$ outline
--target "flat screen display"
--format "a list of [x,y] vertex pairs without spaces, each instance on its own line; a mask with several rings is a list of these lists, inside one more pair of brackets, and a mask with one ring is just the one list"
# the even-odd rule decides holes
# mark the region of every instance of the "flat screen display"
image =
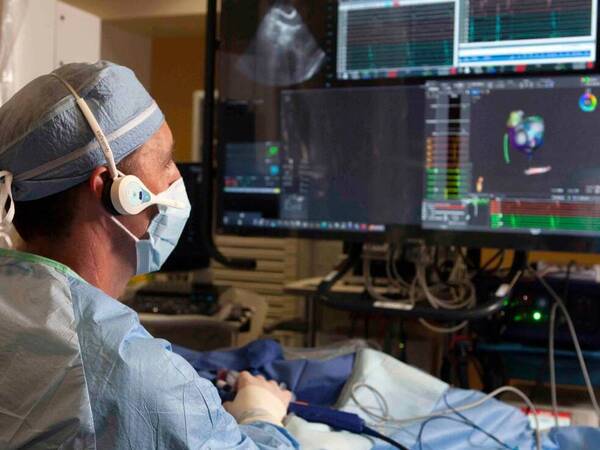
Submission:
[[567,76],[560,77],[431,82],[427,84],[424,184],[422,224],[425,229],[481,232],[497,235],[525,234],[532,236],[554,236],[600,238],[600,109],[598,103],[600,92],[600,76]]
[[[420,87],[399,87],[293,90],[283,91],[281,95],[280,139],[276,141],[255,141],[243,135],[229,138],[223,149],[222,171],[223,225],[229,228],[252,228],[256,230],[290,230],[359,234],[384,232],[387,224],[419,227],[422,190],[424,131],[424,90]],[[244,115],[255,116],[244,105],[225,105],[225,129],[230,123],[255,122],[253,118],[243,119]]]
[[483,74],[541,71],[565,71],[592,69],[596,67],[597,33],[597,0],[524,0],[518,1],[494,0],[339,0],[337,27],[337,77],[344,80]]

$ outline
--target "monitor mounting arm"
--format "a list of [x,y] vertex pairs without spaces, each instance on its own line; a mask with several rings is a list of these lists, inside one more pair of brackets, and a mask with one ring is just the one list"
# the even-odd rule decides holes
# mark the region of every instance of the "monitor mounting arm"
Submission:
[[221,253],[214,242],[213,235],[214,203],[214,190],[215,170],[213,164],[214,145],[215,75],[216,53],[218,44],[217,39],[217,0],[208,0],[206,18],[206,45],[205,68],[203,118],[202,160],[203,166],[203,187],[201,196],[202,202],[201,206],[205,212],[201,233],[202,238],[206,252],[212,259],[227,267],[245,270],[252,270],[256,268],[256,260],[229,258]]

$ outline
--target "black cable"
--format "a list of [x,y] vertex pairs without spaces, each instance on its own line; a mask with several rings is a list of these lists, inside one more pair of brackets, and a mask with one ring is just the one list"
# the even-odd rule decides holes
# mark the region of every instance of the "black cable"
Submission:
[[477,270],[478,266],[471,260],[467,254],[463,253],[462,249],[460,247],[456,249],[458,254],[459,255],[466,265],[468,269],[473,270]]
[[501,254],[500,258],[496,266],[489,270],[490,273],[494,274],[498,272],[502,267],[504,263],[505,259],[506,252],[504,250]]
[[507,444],[499,439],[495,436],[479,427],[477,424],[457,410],[449,403],[447,399],[446,393],[443,397],[445,403],[448,409],[449,409],[460,418],[462,419],[471,426],[485,434],[500,445],[503,446],[509,450],[513,449]]
[[363,434],[379,439],[386,442],[400,450],[409,450],[409,449],[401,444],[390,438],[382,434],[371,428],[365,426],[363,430]]
[[513,254],[513,259],[509,273],[507,279],[511,280],[520,272],[522,273],[528,270],[529,267],[528,262],[528,252],[525,251],[515,250]]
[[[418,434],[417,441],[419,445],[419,450],[423,450],[423,433],[426,425],[431,422],[435,420],[443,419],[448,420],[468,426],[482,433],[495,441],[497,439],[490,433],[484,430],[476,424],[471,424],[463,420],[458,419],[453,417],[443,416],[433,416],[423,422],[421,426]],[[511,450],[513,449],[505,444],[501,444]]]
[[567,305],[568,302],[568,297],[570,285],[572,269],[576,262],[572,260],[568,263],[566,274],[565,277],[565,283],[562,297]]
[[434,258],[432,266],[433,270],[441,283],[447,278],[443,276],[439,261],[439,247],[437,244],[434,249]]
[[349,248],[347,257],[331,272],[319,283],[316,294],[318,299],[319,298],[327,297],[331,288],[361,261],[362,251],[362,244],[351,243]]
[[527,395],[533,402],[537,395],[539,390],[543,387],[543,379],[549,369],[549,349],[546,345],[546,351],[544,361],[538,366],[537,373],[535,380],[535,384],[532,387],[527,394]]
[[497,272],[502,266],[504,262],[505,256],[505,250],[501,249],[481,267],[480,272],[481,273],[485,273],[486,271],[496,259],[498,259],[498,263],[491,269],[488,271],[493,274]]

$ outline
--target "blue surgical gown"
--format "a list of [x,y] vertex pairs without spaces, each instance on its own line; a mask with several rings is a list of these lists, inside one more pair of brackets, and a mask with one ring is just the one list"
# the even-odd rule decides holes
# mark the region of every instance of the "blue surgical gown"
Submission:
[[184,359],[173,353],[167,341],[153,338],[140,324],[136,313],[83,280],[71,270],[57,262],[26,253],[0,249],[0,448],[171,449],[279,449],[298,448],[296,441],[283,428],[260,422],[240,426],[222,407],[217,391],[210,382],[200,377]]

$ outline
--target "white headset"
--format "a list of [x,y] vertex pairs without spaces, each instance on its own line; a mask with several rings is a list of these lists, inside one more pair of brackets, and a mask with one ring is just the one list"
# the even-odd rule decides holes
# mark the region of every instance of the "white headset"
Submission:
[[170,206],[181,209],[185,207],[179,202],[161,197],[152,193],[139,178],[133,175],[125,175],[117,169],[111,147],[106,137],[87,103],[67,81],[55,73],[50,74],[58,79],[69,91],[74,97],[78,106],[95,136],[105,157],[111,179],[105,190],[103,201],[108,209],[121,215],[136,215],[152,205],[161,205]]

